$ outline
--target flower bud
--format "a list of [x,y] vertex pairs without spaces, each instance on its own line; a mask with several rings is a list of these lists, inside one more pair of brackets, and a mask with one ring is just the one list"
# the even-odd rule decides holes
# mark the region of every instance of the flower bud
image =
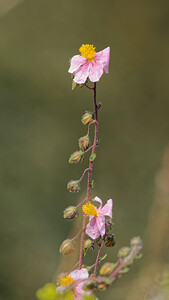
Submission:
[[64,219],[73,219],[77,214],[77,210],[75,206],[71,206],[67,207],[64,211],[64,214],[63,215]]
[[59,252],[63,254],[64,255],[70,254],[74,249],[73,245],[72,240],[68,239],[62,242],[64,243],[61,244]]
[[77,180],[75,181],[76,180],[71,180],[69,183],[68,181],[67,188],[70,192],[79,192],[80,188],[79,180],[78,182]]
[[137,237],[133,237],[130,242],[130,246],[132,247],[137,246],[141,246],[142,244],[141,238],[138,236]]
[[108,276],[112,273],[115,268],[116,268],[117,264],[115,263],[105,262],[107,263],[104,263],[100,270],[100,275],[104,276]]
[[82,151],[84,151],[88,149],[89,145],[89,136],[87,135],[84,136],[79,139],[79,146]]
[[124,258],[130,254],[131,249],[128,247],[124,247],[120,249],[117,256],[119,257],[117,258]]
[[91,246],[93,246],[93,242],[89,239],[88,239],[86,240],[85,240],[84,244],[84,248],[86,248],[88,250],[94,247]]
[[97,282],[91,279],[92,280],[90,280],[83,285],[83,289],[86,291],[87,290],[94,290],[92,289],[97,288],[98,284]]
[[108,247],[112,247],[116,244],[116,240],[114,236],[114,235],[110,236],[106,236],[105,241],[105,245]]
[[92,113],[87,111],[86,112],[82,117],[82,120],[81,120],[84,125],[88,124],[93,120],[92,115]]
[[99,284],[97,288],[99,289],[97,290],[105,290],[111,283],[111,281],[107,278],[106,277],[102,279],[104,280],[100,283]]
[[83,156],[83,152],[81,151],[77,151],[72,154],[71,155],[69,159],[69,163],[74,164],[78,163],[82,160]]

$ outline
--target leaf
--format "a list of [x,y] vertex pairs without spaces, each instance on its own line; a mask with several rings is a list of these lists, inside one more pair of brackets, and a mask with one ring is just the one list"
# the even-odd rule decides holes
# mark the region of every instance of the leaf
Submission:
[[104,260],[107,256],[107,254],[104,255],[104,256],[100,258],[100,261]]
[[89,161],[92,162],[95,160],[96,156],[96,154],[92,154],[94,155],[91,155]]
[[138,253],[135,257],[134,259],[141,259],[143,255],[142,253]]
[[121,269],[120,273],[126,273],[130,270],[129,269],[128,267],[124,267],[126,268]]

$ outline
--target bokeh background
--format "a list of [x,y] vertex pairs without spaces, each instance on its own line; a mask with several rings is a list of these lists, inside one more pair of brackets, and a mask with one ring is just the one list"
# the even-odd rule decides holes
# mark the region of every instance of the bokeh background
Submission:
[[124,274],[107,292],[98,294],[99,299],[131,300],[142,299],[168,299],[163,288],[168,281],[167,265],[169,258],[168,246],[169,226],[169,81],[169,2],[164,0],[115,0],[102,1],[98,0],[47,0],[0,0],[0,221],[0,300],[34,300],[36,290],[54,278],[61,265],[66,268],[58,252],[61,241],[72,234],[73,229],[76,233],[77,222],[66,222],[62,217],[62,212],[65,207],[78,201],[84,197],[86,181],[82,185],[81,193],[71,195],[66,189],[67,181],[80,177],[87,162],[73,166],[68,164],[69,155],[77,149],[77,139],[86,133],[86,128],[81,123],[81,116],[85,110],[92,110],[92,94],[86,88],[71,90],[71,78],[67,71],[69,66],[69,60],[78,50],[82,43],[90,43],[96,45],[96,52],[108,46],[111,46],[110,75],[104,75],[97,86],[97,100],[103,102],[99,114],[100,142],[94,167],[95,186],[93,192],[105,201],[111,197],[114,201],[114,231],[117,241],[116,247],[107,251],[110,260],[115,260],[119,248],[129,244],[130,238],[139,234],[143,240],[143,258],[135,263],[128,274]]

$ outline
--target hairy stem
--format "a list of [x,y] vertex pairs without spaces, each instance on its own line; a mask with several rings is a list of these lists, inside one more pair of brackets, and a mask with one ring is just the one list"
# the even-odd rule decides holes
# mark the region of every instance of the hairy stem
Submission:
[[[95,122],[94,120],[95,126],[95,130],[94,141],[91,155],[92,155],[96,152],[95,151],[97,145],[98,135],[98,114],[97,110],[96,95],[96,83],[94,83],[94,87],[92,88],[91,88],[94,92],[94,100],[95,118]],[[83,268],[82,267],[83,261],[83,253],[84,241],[86,225],[86,216],[84,216],[83,219],[82,231],[80,247],[80,252],[79,265],[79,269]],[[93,161],[89,163],[88,173],[87,190],[87,194],[86,201],[89,201],[91,194],[91,178],[93,165]]]
[[94,279],[96,277],[97,269],[99,263],[101,251],[104,244],[104,237],[103,237],[100,247],[98,253],[95,265],[94,272]]

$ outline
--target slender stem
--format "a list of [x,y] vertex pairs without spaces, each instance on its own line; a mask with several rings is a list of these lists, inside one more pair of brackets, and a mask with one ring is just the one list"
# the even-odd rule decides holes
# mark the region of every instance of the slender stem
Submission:
[[[98,131],[98,115],[97,111],[96,94],[96,83],[94,83],[94,88],[90,88],[94,90],[94,100],[95,118],[95,130],[94,141],[91,155],[93,155],[95,153],[96,145],[97,147]],[[86,216],[84,216],[83,219],[82,231],[80,247],[80,252],[79,265],[79,269],[83,268],[82,267],[83,261],[83,253],[84,241],[86,225]],[[93,162],[90,162],[89,165],[88,175],[87,190],[87,197],[86,201],[89,201],[91,194],[91,179],[93,164]]]
[[86,172],[90,170],[89,169],[88,167],[87,169],[85,169],[81,177],[78,181],[80,183],[82,180]]
[[104,244],[104,237],[103,237],[100,247],[98,253],[95,265],[94,274],[94,279],[96,277],[97,269],[99,262],[101,251]]
[[76,207],[77,210],[87,199],[87,197],[85,197]]
[[119,265],[113,272],[109,277],[109,280],[113,281],[117,278],[116,277],[124,267],[132,262],[135,257],[142,248],[142,246],[137,246],[135,251],[133,253],[130,258],[127,262],[126,264],[126,260],[120,260]]
[[76,236],[73,238],[72,237],[72,242],[78,237],[82,230],[83,229],[80,229]]
[[90,151],[93,147],[93,145],[91,146],[86,150],[83,152],[84,154]]
[[85,83],[84,85],[89,89],[93,90],[94,88],[95,87],[90,87]]
[[96,120],[95,120],[91,122],[90,122],[88,126],[88,131],[87,135],[91,134],[90,133],[90,128],[92,124],[96,124]]

